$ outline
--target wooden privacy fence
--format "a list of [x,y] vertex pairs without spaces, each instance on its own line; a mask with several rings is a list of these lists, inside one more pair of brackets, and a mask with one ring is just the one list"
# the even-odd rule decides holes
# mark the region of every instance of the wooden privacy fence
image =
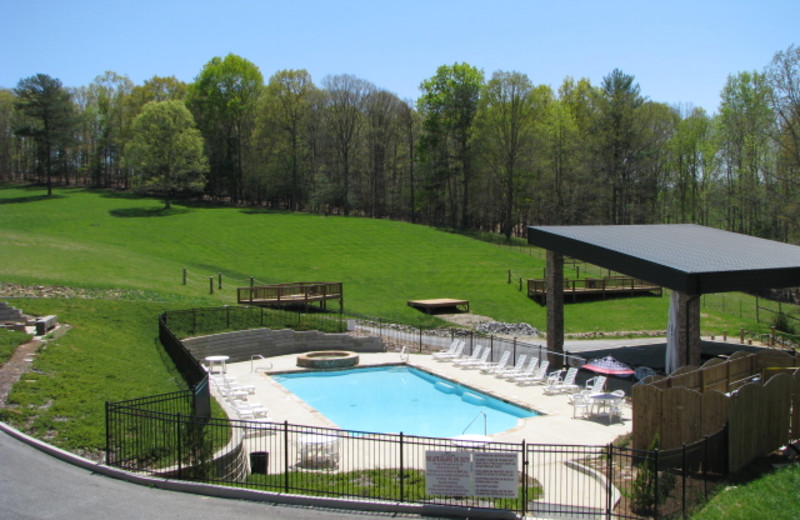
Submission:
[[728,433],[727,461],[726,468],[714,468],[723,471],[736,472],[753,460],[787,444],[790,440],[800,438],[800,373],[796,357],[776,351],[752,354],[741,351],[728,360],[714,359],[700,367],[684,367],[668,377],[654,376],[633,387],[633,449],[647,449],[655,437],[659,436],[661,449],[671,449],[695,442],[726,428]]

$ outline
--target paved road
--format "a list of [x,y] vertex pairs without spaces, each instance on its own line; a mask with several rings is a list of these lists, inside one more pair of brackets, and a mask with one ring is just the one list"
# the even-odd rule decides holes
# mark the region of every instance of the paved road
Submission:
[[11,436],[0,428],[0,520],[156,520],[160,519],[179,520],[251,520],[260,518],[282,520],[384,520],[388,517],[422,519],[417,515],[346,511],[211,497],[173,491],[160,490],[107,477],[59,460]]

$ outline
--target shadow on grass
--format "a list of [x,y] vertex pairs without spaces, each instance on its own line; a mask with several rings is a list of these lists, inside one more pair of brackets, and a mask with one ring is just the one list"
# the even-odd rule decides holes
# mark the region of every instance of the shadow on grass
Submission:
[[60,195],[48,195],[45,193],[43,194],[33,195],[21,197],[5,198],[0,198],[0,205],[5,204],[17,204],[35,202],[49,200],[55,200],[65,198],[64,196]]
[[120,218],[138,218],[161,217],[167,217],[188,213],[192,210],[181,208],[177,208],[173,207],[169,209],[162,207],[156,208],[124,208],[111,210],[109,215]]

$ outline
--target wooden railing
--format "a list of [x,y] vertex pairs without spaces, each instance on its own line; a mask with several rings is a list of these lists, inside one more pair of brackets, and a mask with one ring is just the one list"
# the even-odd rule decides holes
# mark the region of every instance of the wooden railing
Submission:
[[[626,295],[632,296],[637,294],[648,293],[660,296],[662,292],[662,287],[647,281],[627,276],[612,276],[614,277],[577,279],[564,279],[563,291],[565,298],[570,297],[574,301],[580,297],[598,296],[602,297]],[[528,297],[538,300],[543,304],[546,299],[547,288],[545,279],[529,279],[528,284]]]
[[326,307],[325,302],[329,300],[339,300],[341,310],[343,303],[343,284],[339,282],[295,282],[279,284],[237,288],[237,299],[239,304],[262,305],[274,305],[278,306],[289,305],[307,305],[313,303],[320,303],[323,309]]

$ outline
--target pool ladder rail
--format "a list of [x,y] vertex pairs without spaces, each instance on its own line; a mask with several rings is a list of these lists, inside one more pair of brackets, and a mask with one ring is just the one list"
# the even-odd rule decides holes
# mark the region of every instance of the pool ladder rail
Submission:
[[469,427],[482,415],[484,419],[484,435],[488,435],[488,417],[487,415],[483,410],[476,415],[464,429],[461,434],[465,434]]
[[[260,371],[265,372],[272,369],[273,367],[272,363],[265,358],[265,357],[261,355],[256,354],[251,356],[251,369],[250,371],[251,373]],[[258,366],[254,365],[256,360],[260,360],[266,363]]]

